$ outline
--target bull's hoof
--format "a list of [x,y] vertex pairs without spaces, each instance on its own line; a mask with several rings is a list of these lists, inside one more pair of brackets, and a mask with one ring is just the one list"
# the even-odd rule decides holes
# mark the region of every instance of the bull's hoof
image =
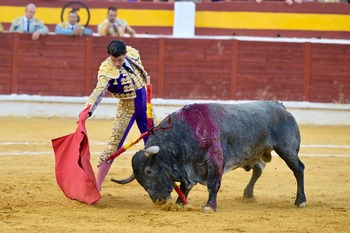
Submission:
[[175,204],[171,202],[169,202],[165,203],[163,206],[162,204],[162,209],[166,211],[178,211],[183,208],[182,206]]
[[208,206],[204,206],[202,210],[203,210],[203,212],[207,213],[211,213],[217,211],[212,208],[213,207]]
[[255,196],[248,197],[244,196],[242,200],[243,200],[244,203],[255,203],[256,201],[256,200]]
[[306,202],[301,202],[303,203],[298,204],[298,207],[303,208],[307,207],[306,206]]
[[248,193],[244,193],[243,197],[247,199],[254,199],[255,201],[255,195],[254,197],[253,193],[249,193],[248,195]]
[[253,187],[252,187],[248,185],[244,190],[243,195],[244,198],[254,198],[254,192]]

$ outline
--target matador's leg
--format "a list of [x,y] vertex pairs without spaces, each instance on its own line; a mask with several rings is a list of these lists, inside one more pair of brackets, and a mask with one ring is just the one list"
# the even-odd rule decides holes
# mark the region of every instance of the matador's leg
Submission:
[[108,142],[108,144],[104,151],[102,153],[99,160],[100,163],[107,159],[110,155],[117,151],[123,144],[135,120],[134,115],[135,110],[134,101],[133,99],[129,100],[119,100],[116,112],[116,116],[114,122],[112,132],[112,134]]
[[[105,160],[119,148],[123,145],[124,141],[130,130],[132,125],[135,120],[134,113],[135,111],[134,100],[119,100],[117,107],[116,115],[111,136],[107,146],[100,156],[99,163],[103,162]],[[102,183],[104,180],[110,168],[113,161],[103,164],[98,168],[97,183],[98,189],[101,190]]]
[[[146,92],[145,88],[141,88],[140,90],[137,90],[137,95],[138,97],[135,102],[135,111],[136,115],[135,117],[137,125],[141,134],[147,132],[149,127],[153,127],[153,121],[151,126],[148,126],[147,111],[146,96]],[[144,145],[147,141],[149,136],[148,135],[143,138],[144,142]]]

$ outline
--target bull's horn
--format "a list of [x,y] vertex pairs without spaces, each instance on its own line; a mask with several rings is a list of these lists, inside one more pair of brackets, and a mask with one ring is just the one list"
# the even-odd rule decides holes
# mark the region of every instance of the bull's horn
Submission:
[[126,184],[131,182],[135,179],[135,175],[133,173],[132,175],[125,179],[121,180],[117,180],[112,178],[111,180],[116,183],[121,184]]
[[152,146],[146,149],[143,149],[143,152],[145,152],[145,154],[147,157],[151,155],[156,154],[159,152],[160,148],[157,146]]

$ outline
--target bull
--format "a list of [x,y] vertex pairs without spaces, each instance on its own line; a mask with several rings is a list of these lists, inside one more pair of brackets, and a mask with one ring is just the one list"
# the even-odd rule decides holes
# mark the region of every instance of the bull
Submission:
[[[171,124],[170,129],[156,131],[149,137],[144,149],[137,152],[132,159],[133,174],[129,178],[122,180],[111,179],[120,184],[126,184],[136,179],[141,186],[145,189],[154,203],[164,204],[170,197],[175,182],[180,182],[180,188],[183,193],[187,197],[191,189],[198,183],[206,185],[209,193],[209,198],[203,209],[216,211],[217,205],[217,196],[221,183],[223,174],[240,167],[248,171],[252,170],[252,176],[244,190],[243,197],[248,198],[254,198],[254,185],[261,175],[266,163],[271,161],[271,152],[275,151],[285,162],[289,168],[293,171],[297,184],[296,198],[294,204],[300,207],[306,207],[306,197],[304,191],[304,164],[300,161],[298,154],[300,147],[300,133],[296,120],[286,109],[282,103],[271,101],[257,101],[248,103],[234,104],[215,104],[217,103],[187,105],[181,109],[170,114]],[[168,122],[165,118],[158,127],[165,127]],[[182,200],[178,197],[176,204],[183,204]]]

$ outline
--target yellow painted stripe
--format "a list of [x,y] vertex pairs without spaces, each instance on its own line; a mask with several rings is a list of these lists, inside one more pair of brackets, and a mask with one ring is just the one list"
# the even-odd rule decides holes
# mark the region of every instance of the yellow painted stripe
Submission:
[[[156,26],[171,27],[173,26],[174,12],[171,10],[162,10],[124,9],[118,9],[118,17],[124,19],[132,26]],[[61,8],[51,8],[37,7],[35,17],[41,20],[46,24],[56,24],[61,22],[60,18],[61,14]],[[0,6],[0,22],[5,23],[10,23],[13,19],[24,15],[25,7],[4,6]],[[105,19],[106,15],[106,9],[90,8],[90,25],[97,25]],[[87,19],[87,13],[84,9],[80,9],[79,14],[82,23],[85,23]],[[67,19],[68,9],[65,12],[64,19]]]
[[320,14],[290,13],[246,12],[219,12],[201,11],[196,13],[196,18],[195,23],[196,27],[209,28],[234,29],[271,29],[294,30],[308,30],[331,31],[350,31],[350,15]]
[[122,18],[126,20],[130,25],[137,26],[155,26],[172,27],[174,24],[174,11],[172,10],[124,10],[120,9],[119,11],[118,9],[118,15]]
[[[293,30],[308,30],[331,31],[350,31],[350,15],[297,13],[279,13],[257,12],[224,12],[202,11],[197,11],[195,15],[195,26],[202,28],[240,29],[270,29]],[[172,27],[174,23],[174,12],[169,10],[120,9],[117,16],[126,20],[132,26],[153,26]],[[38,7],[36,11],[36,18],[43,20],[45,24],[56,24],[60,22],[61,8],[52,8]],[[0,6],[0,22],[5,23],[9,23],[15,18],[24,15],[24,7],[12,6]],[[105,19],[106,15],[106,9],[94,8],[90,8],[90,25],[97,25]],[[87,13],[82,8],[79,13],[83,24],[87,19]],[[66,10],[64,18],[67,18],[68,9]]]

